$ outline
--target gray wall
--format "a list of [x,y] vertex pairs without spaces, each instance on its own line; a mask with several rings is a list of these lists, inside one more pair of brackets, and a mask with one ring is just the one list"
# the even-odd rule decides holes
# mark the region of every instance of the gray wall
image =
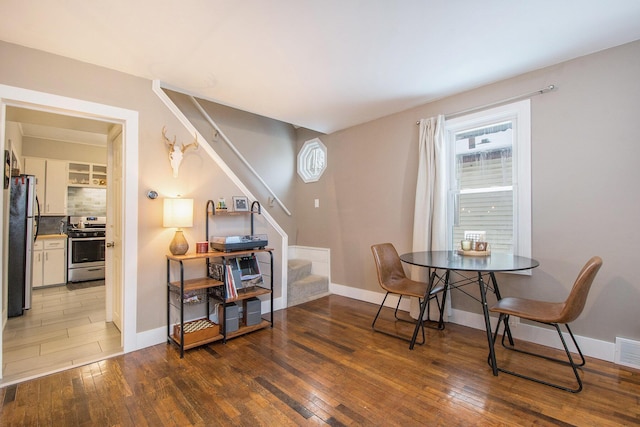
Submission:
[[[180,195],[194,197],[194,226],[185,230],[185,236],[190,244],[203,240],[205,233],[205,206],[208,199],[224,196],[230,201],[232,195],[241,195],[240,191],[222,172],[203,150],[189,150],[185,153],[178,178],[173,178],[167,150],[160,131],[166,126],[169,137],[176,136],[178,142],[190,143],[193,138],[153,91],[151,81],[39,51],[0,41],[0,63],[12,65],[4,70],[0,76],[0,84],[13,86],[139,111],[139,145],[138,160],[139,182],[125,184],[137,186],[138,192],[138,276],[136,281],[125,286],[137,286],[137,332],[152,331],[166,326],[166,255],[175,230],[162,228],[162,198]],[[203,265],[195,263],[187,268],[187,276],[202,273]],[[152,201],[146,198],[146,193],[150,188],[158,191],[160,198]],[[281,294],[279,285],[280,271],[274,273],[276,288],[275,297]],[[278,250],[273,254],[277,263],[281,256]],[[275,248],[281,243],[274,241]]]
[[[640,109],[640,42],[635,42],[461,94],[320,138],[328,148],[328,167],[320,182],[305,184],[296,176],[294,193],[287,193],[295,215],[290,224],[292,243],[332,248],[332,282],[361,289],[378,290],[369,246],[382,241],[392,241],[401,252],[410,250],[417,161],[417,120],[440,113],[454,112],[555,84],[559,90],[532,99],[533,205],[533,256],[542,263],[530,277],[500,276],[504,294],[532,296],[543,299],[564,299],[580,267],[592,254],[600,254],[606,262],[597,279],[583,317],[574,324],[578,334],[612,342],[617,335],[640,340],[636,311],[640,295],[640,285],[635,279],[632,256],[640,236],[633,220],[640,217],[640,204],[635,187],[640,174],[635,164],[639,151],[640,122],[636,117]],[[180,194],[194,195],[198,207],[211,197],[236,195],[238,189],[198,150],[186,153],[178,178],[173,179],[160,131],[166,125],[169,135],[188,143],[192,138],[152,92],[150,81],[14,45],[0,42],[0,62],[13,65],[3,70],[0,83],[132,109],[140,112],[139,182],[138,331],[150,330],[165,325],[164,298],[164,256],[173,231],[163,229],[160,202],[144,198],[147,188],[160,190],[162,197]],[[204,213],[196,209],[194,227],[184,232],[190,242],[199,241],[204,233]],[[479,312],[477,304],[455,293],[453,307]],[[297,131],[297,147],[317,134],[301,129]],[[289,173],[294,162],[283,152],[282,169]],[[272,164],[278,156],[270,154],[266,159]],[[321,207],[313,208],[316,197]],[[257,147],[256,155],[267,148]]]
[[[411,250],[413,211],[417,163],[418,120],[442,113],[446,114],[489,103],[555,84],[559,90],[532,98],[532,157],[533,255],[541,264],[530,277],[506,275],[499,278],[503,295],[517,295],[548,300],[565,299],[579,270],[589,257],[598,254],[604,259],[604,265],[594,285],[582,317],[574,323],[574,331],[581,335],[611,342],[618,336],[640,339],[636,308],[640,300],[640,281],[636,280],[634,264],[640,235],[636,222],[640,215],[640,200],[636,186],[640,179],[639,156],[640,114],[640,45],[639,41],[500,82],[325,136],[319,136],[328,149],[328,168],[319,182],[307,184],[298,179],[296,185],[298,245],[330,247],[332,256],[332,281],[342,285],[371,290],[379,290],[369,245],[381,242],[393,242],[401,253]],[[459,293],[453,293],[453,307],[480,313],[478,304]],[[315,135],[309,131],[298,135],[298,146]],[[320,198],[320,208],[312,207],[315,198]]]
[[26,157],[36,157],[74,161],[104,164],[107,162],[107,153],[105,147],[101,147],[78,143],[74,143],[30,137],[23,138],[23,148],[22,155]]
[[[295,244],[295,226],[296,216],[294,208],[295,195],[296,141],[295,128],[289,124],[204,100],[198,99],[199,103],[220,130],[260,176],[291,213],[291,216],[276,202],[270,203],[271,194],[232,150],[224,139],[193,104],[189,96],[170,90],[164,90],[194,126],[206,139],[209,144],[252,193],[263,208],[267,210],[289,236],[289,244]],[[239,194],[219,194],[215,198],[226,196],[227,203],[231,203],[231,197]]]

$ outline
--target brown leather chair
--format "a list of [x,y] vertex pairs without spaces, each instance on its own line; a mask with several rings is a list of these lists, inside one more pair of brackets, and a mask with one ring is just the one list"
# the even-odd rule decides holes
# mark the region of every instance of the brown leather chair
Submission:
[[[576,368],[585,365],[585,359],[568,324],[578,318],[584,308],[589,291],[594,279],[602,264],[602,259],[594,255],[584,266],[580,272],[566,301],[562,302],[547,302],[521,298],[509,297],[499,300],[497,304],[490,309],[491,312],[499,313],[499,318],[493,338],[495,344],[501,323],[505,326],[502,338],[502,344],[505,348],[523,353],[566,364],[571,366],[578,384],[578,388],[570,388],[507,370],[498,368],[499,371],[557,388],[575,393],[582,391],[582,381]],[[516,349],[508,323],[510,315],[553,326],[558,333],[567,356],[568,361],[553,358],[539,354]],[[564,324],[576,348],[581,360],[579,364],[575,363],[564,339],[559,324]],[[505,345],[505,336],[509,341],[509,345]]]
[[[429,289],[429,284],[425,282],[415,281],[406,277],[401,261],[395,248],[391,243],[384,243],[371,246],[377,271],[380,286],[387,292],[372,323],[372,330],[379,332],[412,342],[410,348],[413,348],[415,336],[413,338],[392,333],[375,327],[377,321],[386,300],[390,293],[399,296],[397,305],[394,312],[394,316],[397,321],[409,322],[415,324],[415,320],[406,320],[398,317],[398,309],[403,296],[418,298],[421,309],[421,313],[423,313],[430,300],[435,298],[439,308],[440,316],[437,329],[444,329],[444,324],[443,319],[444,297],[440,300],[437,295],[444,290],[443,285],[434,289]],[[425,340],[424,322],[420,322],[422,333],[422,340],[419,344],[424,344]]]

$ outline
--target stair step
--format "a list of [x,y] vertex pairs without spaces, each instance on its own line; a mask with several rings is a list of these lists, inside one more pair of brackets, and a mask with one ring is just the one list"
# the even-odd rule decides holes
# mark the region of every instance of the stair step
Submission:
[[289,259],[288,264],[288,285],[296,282],[311,274],[312,262],[307,260],[301,259]]
[[288,301],[288,306],[292,306],[313,300],[325,296],[329,294],[329,282],[327,277],[316,275],[309,275],[292,283],[288,287],[287,295]]

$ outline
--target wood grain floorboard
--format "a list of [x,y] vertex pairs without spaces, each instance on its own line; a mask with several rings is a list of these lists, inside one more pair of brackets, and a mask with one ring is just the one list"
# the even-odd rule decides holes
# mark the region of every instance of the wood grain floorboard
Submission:
[[[591,358],[580,372],[584,382],[582,393],[572,394],[504,374],[494,377],[487,363],[486,334],[482,331],[451,324],[443,331],[427,330],[427,343],[410,351],[407,342],[370,330],[377,306],[338,296],[327,297],[276,312],[274,327],[188,351],[181,360],[175,345],[162,344],[0,389],[0,426],[249,426],[408,426],[431,425],[458,426],[603,426],[640,425],[640,371]],[[498,362],[519,369],[531,370],[558,380],[571,381],[571,373],[563,366],[506,353],[500,350]],[[411,334],[411,325],[393,323],[392,310],[384,310],[387,328]],[[533,345],[526,346],[555,356],[558,351]]]

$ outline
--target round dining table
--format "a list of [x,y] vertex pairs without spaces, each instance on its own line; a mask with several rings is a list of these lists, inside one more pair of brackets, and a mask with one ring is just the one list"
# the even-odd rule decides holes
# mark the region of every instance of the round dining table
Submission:
[[[426,251],[405,253],[399,257],[404,263],[427,268],[434,273],[429,275],[429,282],[428,293],[435,285],[435,280],[444,280],[444,299],[450,289],[462,290],[466,295],[473,296],[462,289],[466,285],[477,283],[480,293],[480,301],[482,305],[489,351],[490,362],[494,375],[498,376],[489,312],[486,295],[488,290],[492,289],[497,299],[501,299],[498,283],[495,276],[495,272],[512,272],[530,270],[539,266],[539,262],[534,259],[510,254],[498,253],[481,254],[455,250],[451,251]],[[409,347],[413,350],[419,329],[420,322],[416,322],[416,327]],[[472,273],[472,276],[459,275],[457,279],[452,278],[452,272],[461,273]],[[418,319],[423,319],[426,304],[422,304]],[[435,273],[439,270],[445,271],[441,277]],[[489,282],[485,281],[485,277],[489,277]]]

